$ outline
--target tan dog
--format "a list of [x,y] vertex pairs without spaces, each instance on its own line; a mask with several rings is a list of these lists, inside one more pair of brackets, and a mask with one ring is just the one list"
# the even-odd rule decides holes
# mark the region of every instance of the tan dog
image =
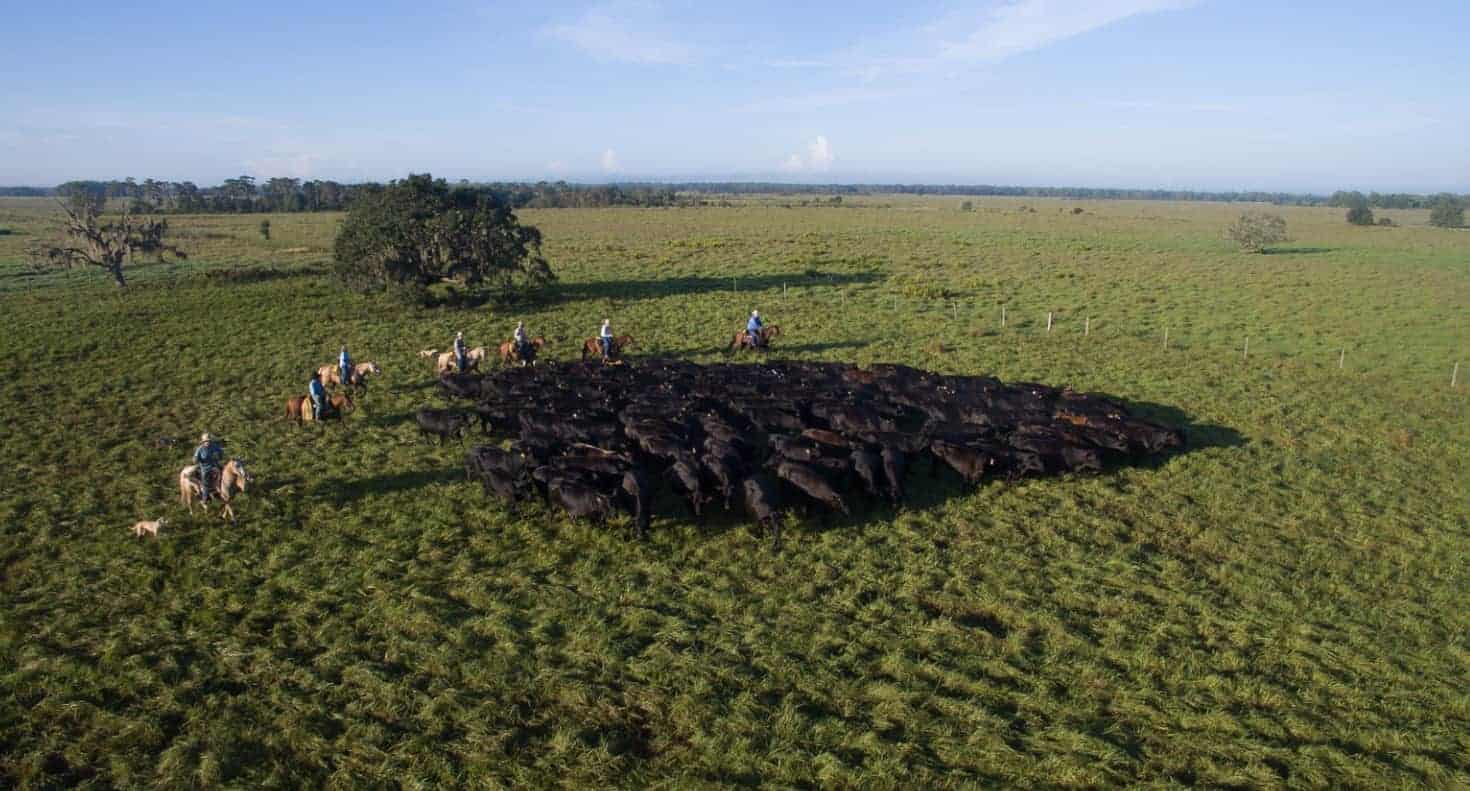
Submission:
[[425,349],[418,352],[418,357],[428,359],[434,358],[438,353],[438,349]]
[[134,533],[136,537],[141,538],[146,534],[156,539],[160,528],[166,526],[167,522],[167,518],[162,518],[152,521],[140,521],[135,523],[131,529]]

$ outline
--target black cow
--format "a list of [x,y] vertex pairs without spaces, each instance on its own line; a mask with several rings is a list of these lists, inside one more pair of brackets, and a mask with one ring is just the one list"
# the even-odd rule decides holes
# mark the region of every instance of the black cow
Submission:
[[635,535],[640,540],[645,540],[651,519],[652,506],[655,490],[651,478],[640,468],[635,467],[625,471],[621,483],[621,489],[630,501],[635,522]]
[[869,495],[876,497],[881,497],[885,488],[883,479],[882,458],[879,454],[866,449],[859,449],[851,451],[851,468]]
[[611,508],[610,499],[584,483],[569,478],[553,478],[548,481],[548,494],[550,502],[564,509],[572,519],[590,518],[598,523],[604,523]]
[[468,417],[463,413],[453,410],[446,410],[427,408],[421,408],[414,414],[421,436],[438,436],[441,445],[449,437],[462,437],[463,433],[469,422]]
[[760,475],[745,479],[742,485],[744,504],[746,511],[762,527],[771,532],[773,548],[779,551],[781,543],[779,510],[780,505],[779,490],[775,482],[767,476]]
[[670,468],[670,471],[675,488],[683,493],[689,501],[692,514],[698,519],[702,516],[702,508],[708,499],[704,493],[698,460],[689,456],[680,456]]
[[850,514],[848,506],[822,473],[810,465],[792,461],[780,461],[775,466],[775,474],[813,499],[846,515]]
[[881,452],[881,460],[884,477],[885,489],[892,503],[896,505],[903,499],[903,480],[907,464],[907,455],[900,449],[890,446],[883,446]]

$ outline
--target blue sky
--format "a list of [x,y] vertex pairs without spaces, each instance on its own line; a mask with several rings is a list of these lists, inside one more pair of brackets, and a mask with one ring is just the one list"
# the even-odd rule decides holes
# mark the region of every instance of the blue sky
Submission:
[[891,181],[1221,189],[1470,191],[1470,6],[1463,2],[1268,2],[1201,0],[979,0],[975,2],[690,2],[667,0],[518,4],[437,0],[401,3],[318,2],[232,4],[157,2],[142,10],[113,3],[18,3],[4,13],[0,51],[0,184],[51,184],[74,178],[154,177],[212,184],[236,174],[377,181],[423,170],[454,179]]

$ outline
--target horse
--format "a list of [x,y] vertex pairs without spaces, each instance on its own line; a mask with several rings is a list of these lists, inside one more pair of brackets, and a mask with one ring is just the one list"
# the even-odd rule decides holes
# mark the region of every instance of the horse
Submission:
[[[453,351],[438,354],[436,361],[436,374],[441,374],[445,372],[457,372],[458,368],[456,356]],[[488,350],[484,347],[475,347],[467,350],[466,355],[465,371],[478,370],[479,363],[488,358]]]
[[[381,367],[375,362],[370,361],[355,364],[349,377],[350,381],[344,384],[366,392],[366,385],[365,380],[368,375],[381,375]],[[321,365],[317,370],[324,385],[343,385],[340,376],[340,368],[336,365]]]
[[[233,458],[222,467],[214,492],[222,501],[221,518],[229,518],[232,522],[236,517],[230,502],[234,492],[244,493],[247,483],[253,481],[253,476],[247,471],[244,459]],[[197,465],[189,465],[181,470],[178,477],[181,504],[192,514],[194,499],[202,493],[203,485],[199,478]],[[201,503],[207,513],[207,504]]]
[[[286,401],[286,417],[294,421],[299,425],[305,422],[315,421],[310,396],[289,396]],[[344,393],[336,393],[328,397],[322,420],[334,419],[342,420],[347,412],[351,411],[356,407],[350,394]]]
[[742,330],[734,334],[729,348],[731,352],[743,349],[758,349],[763,350],[769,347],[771,341],[780,336],[781,332],[780,326],[772,324],[761,328],[762,345],[758,347],[753,343],[748,330]]
[[501,363],[507,366],[519,359],[523,366],[527,364],[534,364],[534,359],[548,342],[544,336],[538,336],[529,340],[531,351],[528,359],[520,359],[514,341],[508,341],[499,345],[498,349]]
[[[635,341],[631,335],[623,335],[613,338],[609,355],[609,359],[617,358],[626,350],[634,345]],[[581,359],[585,361],[591,356],[602,357],[600,338],[595,337],[584,340]]]

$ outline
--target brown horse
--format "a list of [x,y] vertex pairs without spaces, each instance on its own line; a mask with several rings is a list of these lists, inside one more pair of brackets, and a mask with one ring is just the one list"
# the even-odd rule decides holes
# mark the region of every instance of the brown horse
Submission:
[[501,362],[507,366],[518,360],[524,365],[528,364],[534,364],[534,358],[539,355],[541,349],[549,343],[544,336],[537,336],[529,341],[533,351],[531,359],[527,360],[520,360],[514,341],[507,341],[499,345],[498,349]]
[[[222,503],[221,518],[230,518],[233,522],[235,515],[230,501],[235,492],[244,493],[248,482],[252,481],[253,477],[246,469],[244,460],[235,457],[225,464],[215,484],[214,493]],[[178,477],[181,503],[192,513],[195,498],[203,492],[203,485],[199,478],[198,465],[190,465],[181,470]],[[207,513],[208,503],[200,503]]]
[[[613,338],[610,352],[609,359],[615,359],[636,343],[631,335],[621,335]],[[581,359],[585,361],[590,357],[601,357],[601,345],[597,337],[585,339]]]
[[[309,396],[291,396],[286,399],[286,417],[299,425],[305,422],[311,422],[315,420]],[[345,414],[353,410],[355,405],[350,394],[344,393],[337,393],[328,397],[322,420],[338,419],[344,421]]]
[[761,328],[762,346],[756,346],[747,330],[742,330],[734,334],[729,348],[731,352],[743,349],[763,350],[769,347],[771,341],[781,335],[780,326],[772,324]]

